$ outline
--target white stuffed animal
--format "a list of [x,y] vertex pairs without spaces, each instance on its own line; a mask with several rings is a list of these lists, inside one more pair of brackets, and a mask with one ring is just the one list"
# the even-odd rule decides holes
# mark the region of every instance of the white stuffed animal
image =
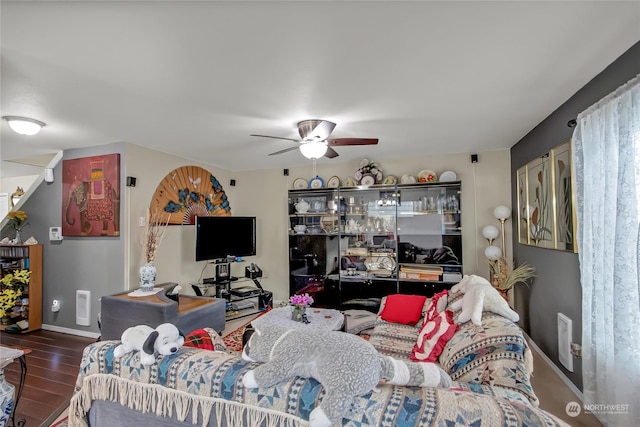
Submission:
[[398,360],[380,354],[370,343],[355,335],[337,331],[303,330],[293,330],[275,325],[265,325],[257,329],[243,349],[242,358],[248,361],[264,363],[247,372],[242,379],[245,388],[268,387],[297,376],[314,378],[324,386],[326,393],[319,406],[310,413],[309,423],[311,427],[326,427],[340,420],[350,408],[356,396],[362,395],[371,391],[382,381],[391,384],[449,388],[452,383],[449,375],[434,363],[420,363]]
[[146,325],[140,325],[128,328],[123,333],[121,337],[122,344],[118,345],[114,350],[114,357],[119,358],[128,353],[135,350],[140,350],[140,363],[145,366],[155,363],[155,353],[163,355],[169,355],[175,353],[184,343],[184,338],[175,325],[168,323],[164,323],[153,329]]
[[519,321],[519,315],[511,309],[506,301],[490,283],[485,278],[474,275],[465,275],[462,280],[451,288],[451,295],[457,292],[461,292],[465,295],[450,306],[453,311],[462,310],[458,318],[458,323],[461,324],[471,320],[474,325],[481,326],[482,311],[489,311],[500,315],[514,322]]

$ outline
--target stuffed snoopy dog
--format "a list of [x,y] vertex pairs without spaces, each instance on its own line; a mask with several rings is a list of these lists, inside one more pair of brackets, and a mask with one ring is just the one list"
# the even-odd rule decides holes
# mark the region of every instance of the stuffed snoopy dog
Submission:
[[163,355],[169,355],[175,353],[184,343],[184,338],[174,324],[168,323],[164,323],[153,329],[146,325],[140,325],[128,328],[123,333],[121,337],[122,344],[118,345],[114,350],[114,357],[119,358],[128,353],[135,350],[140,350],[140,363],[145,366],[155,363],[155,353]]
[[363,395],[375,389],[380,381],[391,384],[449,388],[452,384],[449,375],[433,363],[419,363],[398,360],[382,355],[368,342],[354,335],[338,331],[292,330],[274,325],[265,325],[255,331],[244,348],[242,356],[245,361],[266,362],[247,372],[243,378],[243,384],[246,388],[267,387],[297,376],[314,378],[324,386],[326,393],[320,405],[311,412],[309,421],[311,427],[326,427],[341,419],[350,408],[356,396]]

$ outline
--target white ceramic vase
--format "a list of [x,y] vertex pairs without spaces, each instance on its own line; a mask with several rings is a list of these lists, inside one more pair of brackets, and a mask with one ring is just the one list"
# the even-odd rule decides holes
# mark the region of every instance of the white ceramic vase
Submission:
[[139,270],[140,284],[140,291],[153,291],[155,285],[156,275],[156,266],[151,262],[147,262],[141,266]]

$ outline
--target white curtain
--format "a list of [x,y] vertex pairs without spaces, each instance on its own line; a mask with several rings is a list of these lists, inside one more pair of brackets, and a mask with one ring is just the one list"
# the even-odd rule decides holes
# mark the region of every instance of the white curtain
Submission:
[[634,79],[579,115],[572,141],[577,207],[578,230],[577,235],[582,291],[583,396],[585,408],[596,414],[608,426],[640,426],[640,152],[640,74]]

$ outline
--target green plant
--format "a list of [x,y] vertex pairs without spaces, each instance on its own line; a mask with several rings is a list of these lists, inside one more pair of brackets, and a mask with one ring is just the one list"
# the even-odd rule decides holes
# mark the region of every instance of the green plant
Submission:
[[31,271],[22,269],[15,272],[4,275],[0,281],[0,317],[5,317],[13,308],[15,306],[18,299],[22,294],[22,290],[23,286],[29,283]]

